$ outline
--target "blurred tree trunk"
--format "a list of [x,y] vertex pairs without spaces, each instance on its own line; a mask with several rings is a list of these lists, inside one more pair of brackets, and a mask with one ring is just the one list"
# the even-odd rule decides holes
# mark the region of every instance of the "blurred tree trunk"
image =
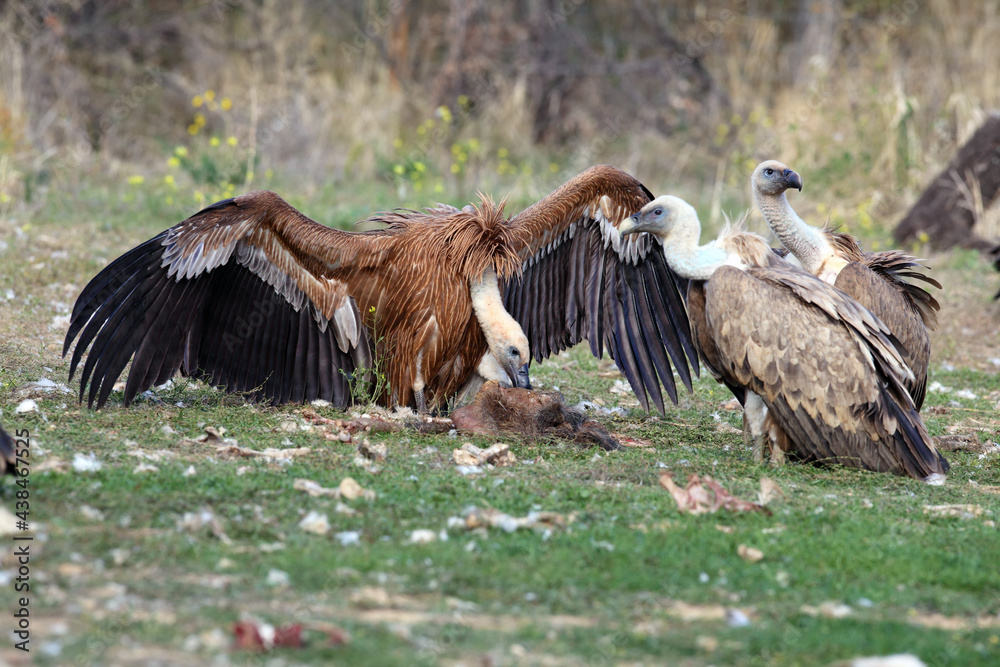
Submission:
[[390,72],[390,79],[392,87],[398,90],[402,82],[409,82],[410,77],[408,39],[409,35],[408,0],[397,0],[391,23],[389,40],[388,57]]
[[799,36],[792,48],[789,65],[791,78],[797,86],[807,86],[815,80],[816,75],[829,69],[835,54],[837,25],[840,19],[843,4],[842,0],[800,0],[799,7],[795,22]]
[[941,250],[957,246],[987,251],[995,246],[995,241],[991,242],[975,234],[972,229],[983,209],[987,208],[1000,192],[1000,112],[992,112],[986,121],[960,149],[948,166],[931,182],[911,209],[894,230],[894,237],[901,245],[918,238],[921,232],[926,233],[933,247]]

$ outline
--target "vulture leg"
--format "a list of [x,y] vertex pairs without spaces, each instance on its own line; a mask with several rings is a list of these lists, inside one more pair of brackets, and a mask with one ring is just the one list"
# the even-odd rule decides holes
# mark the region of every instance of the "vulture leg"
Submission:
[[753,458],[756,463],[764,463],[765,442],[769,440],[767,431],[765,427],[768,409],[761,397],[747,390],[744,408],[744,433],[748,430],[753,444]]

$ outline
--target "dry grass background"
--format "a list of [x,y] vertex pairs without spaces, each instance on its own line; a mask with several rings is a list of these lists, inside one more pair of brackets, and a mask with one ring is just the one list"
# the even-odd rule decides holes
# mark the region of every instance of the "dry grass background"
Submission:
[[[299,3],[231,1],[4,3],[0,14],[0,191],[19,202],[33,181],[162,171],[164,148],[186,141],[193,97],[209,89],[233,99],[231,114],[207,113],[207,129],[234,133],[257,150],[262,165],[306,185],[378,180],[397,139],[419,147],[414,130],[445,103],[459,118],[430,148],[431,158],[445,159],[453,139],[475,136],[489,152],[502,147],[524,160],[542,153],[558,157],[559,172],[512,183],[488,169],[476,176],[474,186],[545,190],[565,172],[595,161],[614,162],[634,171],[657,190],[676,190],[717,212],[721,205],[744,199],[747,164],[766,156],[779,156],[805,174],[812,202],[826,201],[833,217],[849,221],[859,204],[871,204],[879,219],[891,223],[989,111],[999,105],[1000,9],[993,3],[952,3],[945,0],[845,0],[694,2],[539,0],[493,6],[480,0]],[[459,94],[472,99],[467,113],[456,104]]]

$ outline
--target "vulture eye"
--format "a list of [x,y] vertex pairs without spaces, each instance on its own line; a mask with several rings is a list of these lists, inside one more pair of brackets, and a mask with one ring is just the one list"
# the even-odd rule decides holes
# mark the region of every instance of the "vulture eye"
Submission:
[[657,216],[659,216],[663,214],[663,209],[660,207],[658,207],[654,209],[653,214]]
[[774,169],[770,168],[766,168],[763,173],[768,176],[772,176],[774,173]]
[[519,349],[515,347],[511,347],[509,351],[511,356],[515,358],[519,358],[520,357],[520,353]]

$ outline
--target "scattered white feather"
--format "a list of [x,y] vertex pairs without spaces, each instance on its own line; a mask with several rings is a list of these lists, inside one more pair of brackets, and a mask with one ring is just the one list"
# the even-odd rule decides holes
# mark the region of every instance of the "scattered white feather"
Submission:
[[18,404],[15,409],[15,412],[22,414],[32,412],[36,412],[38,408],[37,402],[32,399],[25,399]]
[[335,538],[340,542],[341,546],[355,546],[360,545],[360,538],[361,534],[360,531],[343,531],[335,534]]
[[911,654],[897,654],[883,657],[864,657],[856,658],[850,663],[852,667],[927,667],[925,663],[917,657]]
[[411,544],[425,544],[436,541],[438,538],[438,533],[432,530],[426,529],[418,529],[411,532],[408,541]]
[[974,400],[979,396],[970,390],[966,389],[962,389],[955,392],[956,397],[965,399]]
[[731,627],[746,627],[751,625],[751,622],[749,618],[745,613],[738,609],[732,608],[726,610],[726,618],[727,624]]
[[92,452],[87,454],[75,453],[72,462],[72,468],[77,472],[93,472],[98,471],[104,466]]
[[79,509],[81,514],[87,519],[93,521],[104,521],[104,514],[98,509],[88,505],[82,505]]
[[290,582],[290,578],[288,573],[284,571],[273,568],[269,570],[265,581],[267,585],[277,587],[284,587],[288,586]]
[[952,388],[946,386],[937,381],[934,381],[928,386],[927,391],[933,393],[950,393],[952,390]]

